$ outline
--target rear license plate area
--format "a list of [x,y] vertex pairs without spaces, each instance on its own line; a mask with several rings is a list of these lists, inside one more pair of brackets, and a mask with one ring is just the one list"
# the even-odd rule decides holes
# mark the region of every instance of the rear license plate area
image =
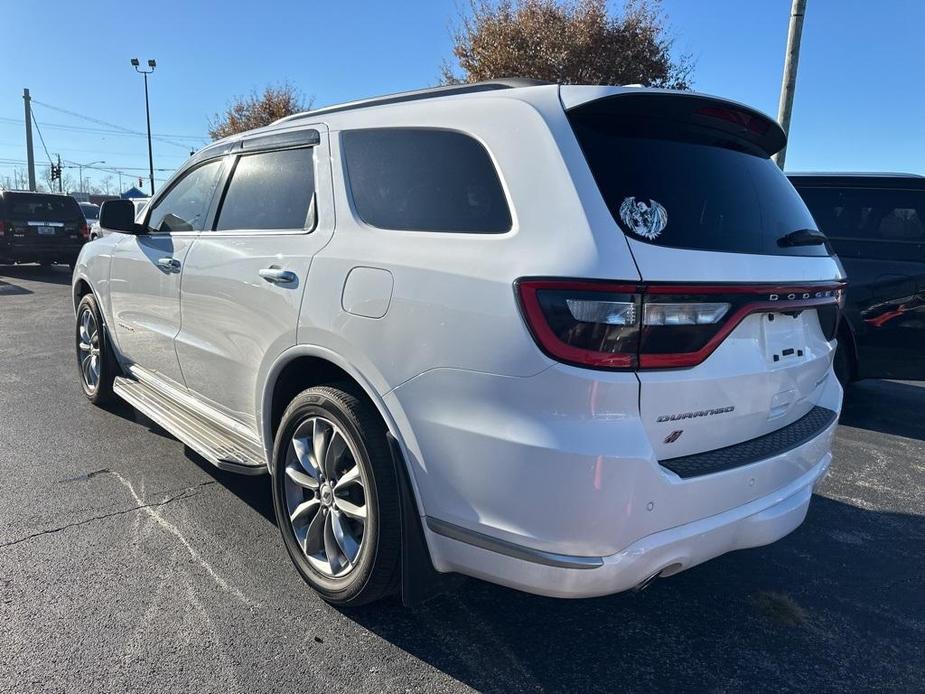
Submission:
[[768,313],[762,315],[763,348],[768,364],[773,367],[783,367],[804,361],[805,357],[807,341],[805,330],[804,313],[799,312],[794,314],[784,313]]
[[56,231],[55,227],[47,226],[36,226],[36,230],[39,235],[47,236],[51,236],[55,235]]

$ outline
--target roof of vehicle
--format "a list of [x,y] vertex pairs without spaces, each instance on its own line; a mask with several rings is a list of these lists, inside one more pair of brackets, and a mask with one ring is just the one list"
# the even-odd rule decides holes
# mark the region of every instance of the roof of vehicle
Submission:
[[401,92],[336,104],[291,115],[275,121],[273,125],[326,114],[361,108],[428,99],[489,91],[547,85],[555,84],[552,82],[523,78],[506,78],[502,79],[466,84],[441,86]]
[[906,188],[925,189],[925,176],[910,173],[888,172],[788,172],[787,176],[793,182],[801,185],[812,186],[841,186],[883,188],[891,188],[900,185]]
[[10,193],[14,193],[18,195],[35,195],[61,197],[71,197],[69,194],[63,193],[39,191],[33,191],[13,189],[0,189],[0,196]]
[[622,94],[645,95],[676,95],[680,98],[706,99],[720,101],[771,123],[780,134],[769,139],[774,140],[771,151],[776,151],[784,144],[785,136],[773,119],[749,106],[723,98],[696,92],[644,87],[638,85],[624,86],[594,85],[562,85],[552,82],[515,77],[467,84],[442,86],[385,95],[336,104],[284,117],[267,126],[227,137],[210,144],[195,154],[190,161],[196,162],[227,153],[242,146],[242,142],[248,138],[297,128],[302,124],[308,125],[316,119],[328,122],[328,117],[334,115],[332,128],[342,114],[365,109],[464,98],[489,98],[500,94],[537,104],[541,102],[550,103],[551,99],[567,111],[577,108],[587,103]]

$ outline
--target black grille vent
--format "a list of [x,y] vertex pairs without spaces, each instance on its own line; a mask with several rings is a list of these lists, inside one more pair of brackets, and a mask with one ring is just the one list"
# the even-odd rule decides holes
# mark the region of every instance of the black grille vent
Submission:
[[760,461],[775,456],[804,444],[816,436],[838,418],[834,411],[817,406],[803,417],[789,425],[770,433],[742,443],[702,453],[660,461],[661,465],[685,479],[728,470]]

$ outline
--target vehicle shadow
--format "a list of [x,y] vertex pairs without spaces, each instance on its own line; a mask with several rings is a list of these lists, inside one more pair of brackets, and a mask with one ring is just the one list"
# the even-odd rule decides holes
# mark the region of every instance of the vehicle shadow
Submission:
[[925,419],[917,415],[925,409],[925,383],[918,385],[895,381],[879,380],[864,380],[850,385],[846,390],[842,413],[839,421],[842,425],[910,438],[925,440]]
[[816,495],[806,522],[793,535],[768,547],[735,552],[656,583],[642,593],[573,601],[537,597],[473,580],[417,609],[404,609],[397,600],[342,612],[350,619],[448,675],[480,691],[712,691],[851,690],[861,683],[865,689],[895,688],[903,691],[921,686],[925,672],[919,649],[925,630],[925,602],[920,581],[925,572],[925,517],[873,512]]
[[[36,264],[25,264],[21,265],[0,265],[0,278],[9,279],[17,279],[63,285],[71,285],[72,273],[68,267],[63,265],[43,266]],[[27,288],[22,293],[32,293]]]
[[5,296],[31,294],[35,293],[30,290],[19,285],[7,283],[0,279],[0,297]]
[[269,475],[249,476],[223,470],[215,466],[201,456],[188,446],[184,446],[184,453],[187,458],[220,484],[233,493],[275,527],[276,521],[272,503],[271,479]]

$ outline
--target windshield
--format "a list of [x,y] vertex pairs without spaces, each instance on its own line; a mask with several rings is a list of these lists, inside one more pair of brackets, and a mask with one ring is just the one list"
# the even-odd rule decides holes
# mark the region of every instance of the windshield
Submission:
[[792,246],[778,244],[778,240],[794,231],[817,228],[811,215],[785,176],[764,153],[728,137],[719,137],[702,128],[696,130],[674,120],[621,118],[605,114],[572,114],[569,118],[599,188],[618,225],[631,238],[654,245],[703,250],[760,254],[821,256],[829,254],[825,244]]
[[100,210],[99,206],[91,203],[80,203],[81,209],[84,215],[88,219],[98,219]]
[[8,204],[7,213],[9,217],[29,221],[69,221],[82,220],[83,216],[77,202],[71,197],[60,195],[49,195],[25,193],[6,193],[6,200]]

